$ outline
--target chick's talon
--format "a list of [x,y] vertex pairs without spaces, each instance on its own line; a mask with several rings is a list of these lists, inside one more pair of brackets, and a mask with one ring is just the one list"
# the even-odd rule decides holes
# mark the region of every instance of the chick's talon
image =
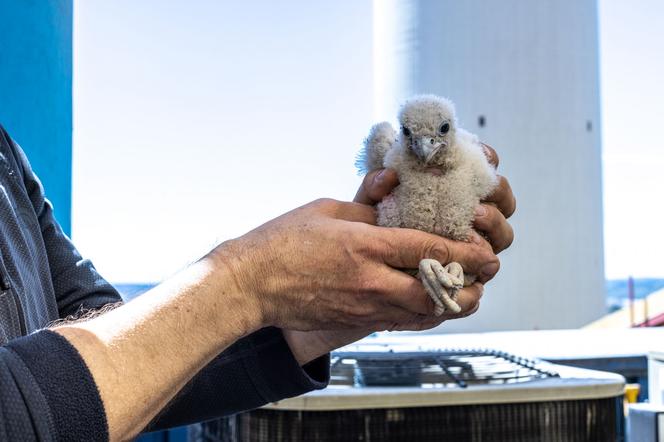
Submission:
[[454,283],[456,288],[461,289],[465,285],[464,280],[464,272],[462,267],[459,263],[455,262],[451,262],[446,266],[444,268],[449,274],[451,278]]
[[435,306],[434,315],[439,316],[446,311],[454,313],[458,313],[462,310],[455,300],[459,291],[463,286],[463,270],[458,263],[451,263],[444,267],[438,260],[431,259],[423,259],[419,265],[419,275],[427,292],[434,302]]

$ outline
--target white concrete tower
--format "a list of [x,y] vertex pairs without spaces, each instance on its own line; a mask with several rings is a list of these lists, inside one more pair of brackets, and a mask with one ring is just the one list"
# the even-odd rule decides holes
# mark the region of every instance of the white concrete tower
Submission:
[[497,149],[501,158],[500,173],[508,176],[518,200],[518,211],[511,221],[517,235],[513,247],[501,255],[502,269],[498,277],[487,286],[480,311],[473,318],[445,323],[440,331],[469,331],[564,328],[579,327],[597,318],[605,312],[603,256],[598,24],[597,7],[595,0],[488,0],[375,0],[375,112],[377,120],[386,119],[394,121],[398,104],[406,97],[415,93],[433,93],[449,97],[456,103],[460,124]]

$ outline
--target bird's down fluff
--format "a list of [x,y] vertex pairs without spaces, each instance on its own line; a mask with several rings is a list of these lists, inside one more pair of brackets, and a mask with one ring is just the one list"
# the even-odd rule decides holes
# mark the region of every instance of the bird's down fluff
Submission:
[[397,133],[387,121],[373,126],[356,163],[359,170],[365,173],[383,167],[394,169],[398,174],[400,185],[377,206],[379,226],[414,228],[458,240],[467,240],[471,231],[475,208],[483,198],[489,195],[497,185],[497,176],[494,168],[488,161],[482,145],[476,136],[458,127],[453,103],[447,99],[432,95],[424,95],[411,98],[404,103],[398,115],[400,129]]

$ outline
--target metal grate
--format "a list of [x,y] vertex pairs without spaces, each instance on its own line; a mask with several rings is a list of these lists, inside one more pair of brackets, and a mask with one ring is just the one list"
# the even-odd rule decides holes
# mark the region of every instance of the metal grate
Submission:
[[192,435],[191,442],[270,442],[280,441],[299,442],[365,442],[378,441],[401,442],[437,442],[441,441],[472,442],[616,442],[623,441],[622,402],[620,398],[555,402],[541,402],[517,404],[482,405],[331,411],[289,411],[261,409],[205,424],[208,432]]
[[362,386],[409,386],[463,388],[473,385],[502,384],[523,382],[559,376],[539,362],[493,350],[445,350],[439,351],[398,352],[391,351],[381,352],[367,352],[355,351],[334,353],[332,361],[331,385]]

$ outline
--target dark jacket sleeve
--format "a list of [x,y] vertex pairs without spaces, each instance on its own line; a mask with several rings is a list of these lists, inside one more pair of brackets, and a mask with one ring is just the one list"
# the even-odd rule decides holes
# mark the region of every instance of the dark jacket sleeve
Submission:
[[[104,408],[95,383],[86,365],[74,347],[65,338],[54,332],[46,330],[14,340],[0,348],[0,440],[38,440],[43,441],[108,440],[108,431]],[[222,353],[193,379],[158,417],[147,430],[155,430],[197,422],[257,407],[269,402],[301,394],[316,388],[323,388],[329,380],[329,356],[322,357],[301,369],[294,359],[279,329],[265,328],[239,341]]]
[[97,388],[87,367],[76,350],[65,338],[51,331],[43,331],[24,337],[16,339],[0,348],[0,441],[27,440],[54,441],[93,440],[108,440],[108,432],[104,409]]
[[35,213],[38,218],[47,255],[60,318],[76,314],[81,310],[92,310],[97,309],[107,304],[121,301],[121,297],[115,289],[101,277],[89,260],[83,258],[70,240],[65,234],[54,217],[51,203],[45,198],[44,190],[40,181],[33,171],[23,151],[9,136],[0,126],[1,134],[10,145],[16,160]]
[[296,361],[280,329],[268,327],[240,340],[218,356],[194,378],[148,428],[149,431],[194,423],[259,407],[267,403],[300,395],[313,390],[325,388],[329,380],[330,360],[328,354],[302,367]]

